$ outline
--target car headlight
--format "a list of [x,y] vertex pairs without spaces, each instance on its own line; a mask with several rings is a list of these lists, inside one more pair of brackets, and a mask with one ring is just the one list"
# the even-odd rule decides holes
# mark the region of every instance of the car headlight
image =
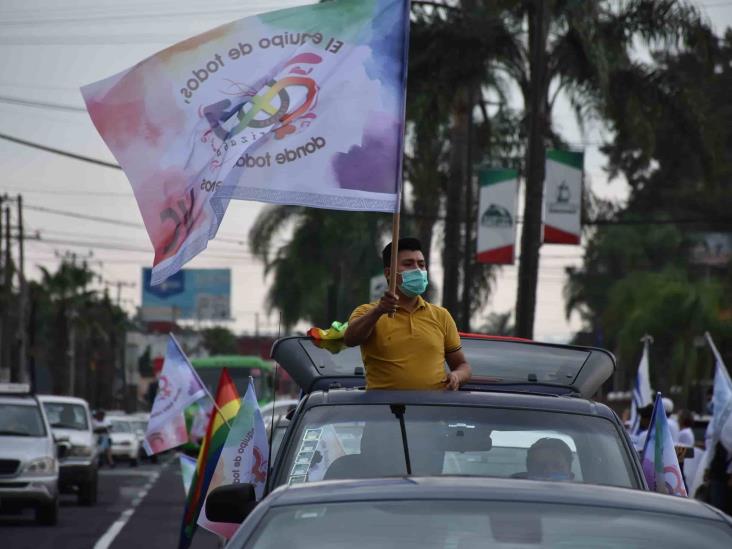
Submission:
[[47,475],[57,473],[57,462],[54,458],[45,457],[32,460],[25,465],[24,473],[31,475]]
[[73,446],[68,450],[67,456],[72,457],[88,457],[92,456],[92,449],[87,446]]

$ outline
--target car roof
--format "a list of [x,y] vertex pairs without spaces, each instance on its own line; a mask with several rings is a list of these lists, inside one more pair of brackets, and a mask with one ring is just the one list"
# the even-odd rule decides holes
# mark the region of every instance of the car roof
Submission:
[[348,388],[323,391],[317,391],[310,394],[305,405],[307,408],[323,405],[354,405],[393,404],[436,405],[476,407],[500,407],[550,411],[601,416],[610,419],[614,419],[614,412],[605,405],[579,398],[548,395],[501,392],[467,391],[411,391],[369,390]]
[[42,402],[65,403],[70,403],[82,405],[88,407],[88,402],[84,399],[76,397],[71,396],[53,395],[38,395],[39,400]]
[[32,395],[0,395],[0,403],[5,404],[16,404],[34,406],[38,406],[38,402],[36,398]]
[[[615,371],[615,358],[608,351],[598,348],[551,344],[519,339],[461,334],[462,349],[473,371],[473,376],[467,387],[477,390],[513,390],[520,389],[526,392],[545,392],[557,394],[577,394],[589,399]],[[359,347],[346,347],[342,340],[322,341],[303,336],[281,338],[273,345],[272,356],[305,392],[326,388],[335,382],[345,386],[364,385],[364,367]]]
[[289,505],[327,503],[332,502],[429,499],[494,501],[577,505],[611,509],[624,509],[672,514],[711,520],[723,520],[720,513],[699,501],[633,489],[565,482],[548,482],[527,480],[483,477],[412,477],[326,481],[280,487],[271,494],[270,505],[274,507]]

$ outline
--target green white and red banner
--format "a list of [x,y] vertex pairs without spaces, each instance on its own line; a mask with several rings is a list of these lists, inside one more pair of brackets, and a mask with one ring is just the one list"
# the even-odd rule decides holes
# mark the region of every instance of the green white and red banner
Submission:
[[479,183],[480,187],[479,202],[477,247],[477,261],[481,263],[502,264],[513,264],[515,257],[516,223],[516,215],[518,199],[518,186],[517,171],[512,169],[490,168],[484,168],[479,171]]
[[544,222],[543,243],[579,245],[581,240],[581,222],[583,167],[583,153],[558,150],[548,150],[546,157],[544,196]]

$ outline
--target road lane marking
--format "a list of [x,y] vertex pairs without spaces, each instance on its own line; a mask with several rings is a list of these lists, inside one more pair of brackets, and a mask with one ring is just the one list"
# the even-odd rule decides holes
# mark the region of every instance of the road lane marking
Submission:
[[[160,470],[145,475],[150,479],[142,488],[132,501],[130,507],[123,511],[119,517],[99,539],[94,546],[94,549],[108,549],[111,545],[116,537],[132,516],[136,508],[144,499],[157,480],[163,469],[167,466],[167,462]],[[143,473],[143,471],[138,471],[136,476],[142,476],[138,473]]]

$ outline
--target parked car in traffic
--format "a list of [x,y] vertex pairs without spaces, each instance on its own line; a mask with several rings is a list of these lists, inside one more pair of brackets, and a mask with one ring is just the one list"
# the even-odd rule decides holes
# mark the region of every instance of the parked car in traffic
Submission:
[[[450,477],[432,478],[414,477],[323,482],[278,488],[262,501],[243,522],[226,547],[230,549],[278,549],[284,547],[307,549],[373,548],[386,549],[445,549],[599,547],[606,549],[689,549],[717,549],[732,546],[732,519],[714,508],[697,501],[628,489],[563,482],[522,481],[511,479]],[[209,519],[229,522],[240,522],[250,509],[241,507],[236,491],[246,489],[240,485],[209,494],[206,511]]]
[[97,500],[98,472],[98,452],[97,437],[93,431],[88,403],[80,398],[65,396],[39,395],[39,399],[43,406],[57,444],[65,448],[64,456],[59,461],[59,487],[61,491],[74,490],[77,494],[79,503],[83,505],[94,505]]
[[114,416],[108,417],[110,426],[111,452],[115,461],[121,459],[129,462],[130,466],[135,467],[139,464],[139,453],[141,449],[141,444],[136,425],[128,416]]
[[32,507],[35,511],[35,518],[40,524],[53,525],[57,523],[59,502],[58,482],[59,474],[57,452],[63,453],[63,448],[57,449],[50,426],[43,407],[36,396],[30,393],[29,385],[11,384],[0,384],[0,511],[14,511],[24,508]]

